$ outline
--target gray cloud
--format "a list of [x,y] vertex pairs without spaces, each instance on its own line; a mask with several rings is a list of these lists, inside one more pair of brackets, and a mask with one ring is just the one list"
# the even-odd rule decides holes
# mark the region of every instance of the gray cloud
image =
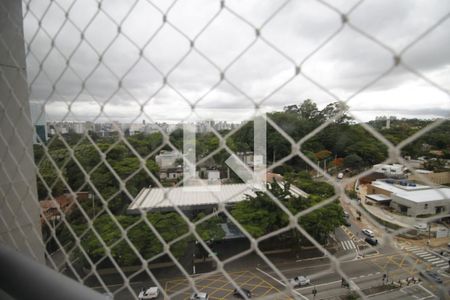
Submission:
[[[59,0],[52,3],[46,13],[47,3],[32,0],[24,24],[26,39],[31,51],[27,58],[32,101],[47,101],[48,118],[55,119],[67,114],[67,103],[75,99],[70,117],[87,120],[101,115],[99,104],[109,101],[103,110],[111,119],[132,120],[141,115],[141,108],[154,119],[173,120],[185,117],[190,114],[190,104],[200,100],[197,107],[207,117],[238,119],[237,109],[249,109],[254,106],[241,91],[257,102],[264,100],[264,110],[279,109],[286,105],[311,97],[321,108],[335,99],[300,75],[292,79],[295,73],[295,65],[301,62],[342,25],[340,14],[317,1],[290,1],[267,23],[268,18],[283,4],[275,1],[226,1],[226,8],[221,10],[219,3],[211,1],[178,1],[172,6],[170,1],[140,1],[132,8],[133,1],[104,1],[99,12],[96,0],[77,0],[69,12],[70,1]],[[302,71],[343,100],[393,65],[392,53],[345,25],[343,30],[302,65]],[[450,4],[446,1],[383,1],[363,1],[349,16],[349,22],[398,52],[450,11]],[[380,114],[421,116],[425,109],[429,116],[447,116],[450,109],[448,93],[440,92],[401,66],[387,76],[349,102],[350,107],[365,120]],[[403,61],[438,84],[448,89],[450,77],[450,43],[448,37],[450,22],[448,19],[401,56]],[[347,12],[357,1],[329,1],[340,11]],[[261,28],[260,35],[277,49],[258,39],[254,27]],[[222,71],[231,84],[220,80]],[[163,86],[165,76],[170,86]],[[242,53],[251,43],[253,47]],[[163,14],[169,22],[163,23]],[[195,49],[189,47],[192,39]],[[215,89],[205,96],[215,84]],[[54,85],[56,93],[51,92]]]

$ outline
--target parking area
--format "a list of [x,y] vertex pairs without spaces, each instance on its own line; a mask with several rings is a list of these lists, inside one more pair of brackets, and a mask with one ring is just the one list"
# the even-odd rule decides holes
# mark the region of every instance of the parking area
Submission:
[[[270,295],[274,295],[276,299],[292,299],[289,297],[280,293],[280,290],[271,283],[251,271],[242,271],[240,272],[230,272],[229,274],[240,287],[250,290],[252,293],[252,297],[262,297]],[[194,278],[195,285],[199,291],[208,293],[210,299],[234,299],[233,292],[235,288],[223,274],[214,274],[204,278]],[[177,279],[165,282],[165,289],[168,294],[171,295],[189,286],[187,279]],[[171,298],[176,299],[188,299],[194,290],[190,288]]]

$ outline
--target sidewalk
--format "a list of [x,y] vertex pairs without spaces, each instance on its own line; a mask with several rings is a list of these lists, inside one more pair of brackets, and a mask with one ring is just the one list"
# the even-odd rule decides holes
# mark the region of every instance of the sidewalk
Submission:
[[450,239],[446,237],[440,238],[434,238],[430,239],[430,241],[429,245],[427,244],[428,240],[428,239],[415,240],[398,237],[398,240],[402,242],[403,243],[408,244],[412,246],[416,246],[434,248],[445,248],[449,250],[450,250],[447,245],[450,241]]
[[372,205],[367,205],[364,201],[361,201],[361,205],[371,214],[377,218],[388,223],[390,223],[403,228],[412,228],[417,222],[415,218],[407,217],[394,214],[386,210],[376,206]]

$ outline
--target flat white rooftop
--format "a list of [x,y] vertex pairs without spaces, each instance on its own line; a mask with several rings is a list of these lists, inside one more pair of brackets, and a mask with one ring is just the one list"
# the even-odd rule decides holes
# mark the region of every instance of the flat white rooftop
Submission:
[[391,199],[392,198],[382,194],[369,194],[367,195],[366,196],[366,197],[374,201],[381,202],[386,201],[390,201]]
[[255,192],[245,184],[231,184],[229,185],[205,186],[203,190],[196,186],[165,188],[144,188],[138,195],[128,208],[130,210],[141,209],[146,210],[155,209],[170,208],[176,206],[180,207],[191,206],[212,205],[222,203],[234,203],[242,201],[246,198],[246,195],[255,196]]
[[394,184],[388,183],[382,180],[377,180],[372,182],[372,186],[378,187],[387,191],[398,194],[399,193],[412,191],[425,190],[429,189],[432,187],[425,185],[417,184],[414,186],[403,186],[399,184]]
[[418,190],[420,191],[398,193],[397,196],[408,200],[414,202],[418,203],[425,202],[429,202],[447,200],[448,200],[450,204],[450,188],[441,188],[433,189],[431,188],[427,190]]
[[[191,186],[184,187],[156,188],[143,188],[128,208],[128,211],[135,211],[142,210],[146,211],[153,210],[163,210],[172,208],[176,206],[181,208],[195,206],[202,206],[224,204],[232,204],[246,200],[247,195],[252,197],[256,196],[255,190],[250,186],[246,184],[230,184],[226,185]],[[293,195],[306,197],[309,195],[291,184],[290,191]],[[279,186],[284,186],[280,182]]]

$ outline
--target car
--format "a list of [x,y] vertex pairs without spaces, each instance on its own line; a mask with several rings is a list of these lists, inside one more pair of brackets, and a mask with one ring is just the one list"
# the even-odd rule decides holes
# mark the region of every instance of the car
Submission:
[[344,221],[343,225],[347,227],[351,227],[351,223],[346,219],[344,219]]
[[368,229],[362,229],[363,234],[364,234],[370,237],[374,237],[374,232],[372,230]]
[[236,296],[234,297],[244,299],[248,298],[251,298],[252,294],[250,290],[244,288],[240,288],[240,291],[239,289],[235,289],[233,292],[233,296]]
[[369,244],[373,246],[377,245],[378,243],[377,239],[375,239],[371,237],[367,237],[366,239],[365,237],[365,241]]
[[207,293],[203,292],[198,292],[200,293],[193,293],[190,298],[190,300],[207,300],[209,299],[209,295]]
[[149,299],[153,299],[157,298],[159,294],[159,290],[158,287],[151,287],[147,289],[143,288],[142,288],[138,296],[138,299],[141,300]]
[[427,230],[428,227],[426,223],[418,223],[414,225],[414,228],[418,230],[425,231],[423,230]]
[[420,276],[421,275],[426,278],[430,279],[440,284],[443,283],[442,279],[439,275],[439,274],[433,271],[427,271],[423,272],[420,272]]
[[343,212],[345,217],[348,218],[350,216],[348,212],[344,210]]
[[446,257],[450,256],[449,250],[448,250],[444,248],[441,248],[436,251],[436,252],[440,254],[441,256],[445,256]]
[[343,173],[338,173],[337,178],[339,179],[343,179],[344,175]]
[[293,287],[304,286],[310,284],[310,278],[307,276],[299,276],[292,278],[289,282]]

